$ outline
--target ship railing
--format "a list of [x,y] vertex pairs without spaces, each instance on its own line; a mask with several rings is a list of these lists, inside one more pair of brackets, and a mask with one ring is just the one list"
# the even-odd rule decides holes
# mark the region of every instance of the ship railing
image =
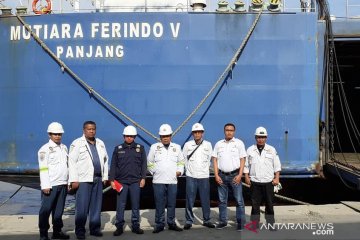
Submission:
[[162,7],[158,6],[149,6],[145,7],[133,6],[117,7],[111,6],[105,7],[101,9],[96,9],[97,12],[189,12],[192,10],[189,10],[187,6],[180,4],[176,6],[166,6]]
[[[61,0],[52,2],[52,14],[67,13],[103,12],[192,12],[193,10],[191,5],[194,0],[137,0],[127,1],[105,0]],[[280,12],[312,12],[316,11],[316,0],[280,0]],[[207,5],[204,11],[207,12],[212,12],[217,11],[220,0],[206,0]],[[27,13],[32,12],[31,7],[32,0],[19,0],[18,4],[28,6]],[[227,0],[229,12],[232,12],[235,7],[236,0]],[[245,3],[245,7],[248,12],[251,11],[252,0],[241,0]],[[263,0],[263,8],[264,12],[268,11],[266,7],[270,4],[270,0]],[[39,5],[44,4],[44,0],[38,2]],[[0,6],[3,1],[8,2],[4,0],[0,0]],[[346,0],[348,4],[349,0]]]
[[[107,12],[192,12],[193,10],[191,6],[192,0],[143,0],[121,1],[114,1],[115,4],[110,4],[110,0],[60,0],[52,2],[52,13],[56,14],[60,13]],[[345,18],[360,18],[360,0],[336,0],[336,2],[331,2],[328,0],[332,10],[337,8],[341,9],[341,13],[332,13],[334,17]],[[317,12],[317,7],[316,0],[281,0],[280,7],[281,12]],[[32,0],[24,0],[12,1],[0,0],[0,8],[5,7],[6,3],[12,3],[12,6],[7,6],[10,7],[15,8],[15,6],[23,5],[28,6],[27,13],[32,14],[31,6]],[[214,12],[218,7],[219,0],[207,0],[207,5],[204,11],[207,12]],[[234,7],[236,0],[227,0],[230,13]],[[242,0],[245,4],[246,11],[249,11],[252,0]],[[264,4],[263,9],[266,13],[270,0],[263,0]],[[43,4],[44,0],[41,0],[39,4]]]
[[[114,6],[110,6],[102,5],[95,10],[102,12],[129,12],[131,11],[140,12],[192,12],[191,1],[189,0],[176,0],[172,7],[170,4],[167,6],[154,6],[153,3],[157,0],[141,0],[145,3],[141,5]],[[315,0],[281,0],[280,5],[281,12],[312,12],[316,11],[316,7]],[[205,11],[213,12],[218,8],[218,4],[219,0],[208,0],[207,5]],[[252,0],[242,0],[245,4],[246,9],[250,11]],[[234,9],[234,5],[236,0],[227,0],[229,10]],[[263,10],[267,11],[267,7],[270,3],[269,4],[270,0],[263,0]],[[287,4],[290,2],[292,4]]]

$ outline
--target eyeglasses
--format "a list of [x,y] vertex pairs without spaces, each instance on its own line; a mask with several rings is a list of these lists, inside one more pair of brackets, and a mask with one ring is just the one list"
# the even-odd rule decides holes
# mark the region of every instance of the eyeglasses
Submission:
[[131,135],[125,135],[125,137],[131,138],[135,138],[135,136]]
[[62,133],[50,133],[50,135],[57,136],[62,136]]

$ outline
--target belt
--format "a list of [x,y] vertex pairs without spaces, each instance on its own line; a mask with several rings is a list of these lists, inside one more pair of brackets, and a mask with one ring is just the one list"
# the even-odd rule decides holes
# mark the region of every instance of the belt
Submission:
[[235,173],[238,173],[239,172],[239,168],[237,169],[236,169],[230,172],[225,172],[219,169],[219,172],[225,175],[231,175]]

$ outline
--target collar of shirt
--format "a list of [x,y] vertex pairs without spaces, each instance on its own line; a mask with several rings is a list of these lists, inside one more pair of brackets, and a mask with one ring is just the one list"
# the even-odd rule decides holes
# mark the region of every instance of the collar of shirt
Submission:
[[236,138],[234,137],[228,141],[225,139],[223,139],[223,142],[227,143],[228,142],[234,142]]
[[126,143],[125,142],[121,144],[123,149],[126,148],[136,148],[137,147],[137,143],[134,142],[136,141],[133,142],[129,145]]
[[[268,144],[267,146],[266,142],[262,150],[263,151],[267,152],[269,148],[268,149]],[[254,144],[254,151],[255,151],[260,154],[259,150],[258,149],[257,144]]]
[[196,144],[195,140],[191,140],[190,144],[193,146],[197,146],[205,140],[201,139],[199,142],[199,144]]
[[91,143],[87,138],[86,140],[89,145],[93,145],[96,146],[96,137],[94,140],[94,143]]
[[[164,144],[160,142],[159,145],[161,148],[165,148],[166,149]],[[173,143],[171,142],[170,141],[168,148],[173,147]]]
[[158,144],[157,142],[156,149],[158,151],[162,151],[162,149],[167,150],[171,149],[175,147],[174,144],[175,143],[170,142],[169,146],[167,149],[160,141]]
[[[83,142],[84,141],[86,143],[90,144],[90,143],[85,136],[84,134],[81,138]],[[95,146],[98,139],[95,137],[94,142],[95,142]]]
[[61,147],[62,144],[60,143],[59,145],[55,143],[55,142],[50,139],[49,142],[49,147],[55,148],[56,147]]

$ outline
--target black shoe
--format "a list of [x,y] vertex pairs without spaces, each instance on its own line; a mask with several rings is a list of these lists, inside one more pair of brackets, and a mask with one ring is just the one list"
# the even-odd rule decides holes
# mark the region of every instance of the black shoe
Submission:
[[66,234],[61,231],[59,232],[54,232],[52,236],[52,239],[69,239],[70,237],[70,236]]
[[85,235],[77,235],[77,239],[86,239]]
[[47,237],[49,236],[40,236],[40,240],[51,240]]
[[144,234],[144,230],[140,228],[136,228],[131,230],[133,231],[131,232],[138,234]]
[[216,225],[216,229],[222,229],[226,227],[228,225],[225,223],[220,223]]
[[179,227],[175,224],[171,225],[169,225],[168,229],[171,230],[181,232],[179,231],[183,231],[183,229]]
[[237,226],[236,230],[239,232],[243,231],[243,225],[241,224],[237,224]]
[[155,228],[152,233],[158,233],[165,230],[163,229],[165,228]]
[[215,224],[214,224],[211,222],[207,222],[203,223],[203,226],[210,228],[215,228]]
[[184,226],[184,230],[189,230],[192,226],[192,224],[190,224],[186,223]]
[[123,234],[123,228],[118,228],[113,232],[113,236],[121,236],[119,235]]
[[90,235],[98,237],[102,237],[103,235],[104,234],[100,231],[96,231],[98,232],[94,232],[90,233]]

